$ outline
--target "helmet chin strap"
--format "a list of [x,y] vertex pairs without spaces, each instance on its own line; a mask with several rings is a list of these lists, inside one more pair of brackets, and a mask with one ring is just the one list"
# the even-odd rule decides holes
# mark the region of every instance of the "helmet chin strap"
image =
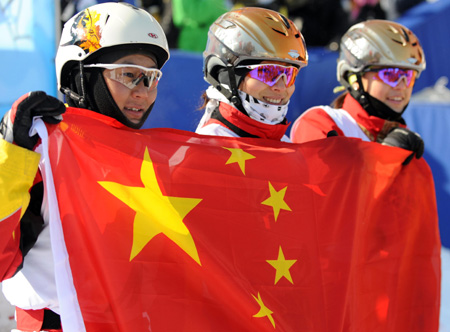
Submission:
[[206,80],[216,89],[220,92],[232,103],[239,109],[242,105],[239,97],[238,92],[236,81],[236,77],[233,65],[229,64],[225,66],[229,81],[229,87],[223,84],[208,72],[207,72],[205,76]]
[[79,95],[73,91],[66,87],[61,87],[61,92],[74,102],[77,107],[83,108],[87,108],[85,105],[85,98]]
[[236,78],[234,70],[234,66],[230,64],[227,64],[227,71],[229,76],[230,82],[231,94],[232,92],[231,98],[228,99],[238,108],[242,105],[241,100],[241,99],[238,94],[238,88],[236,82]]
[[76,106],[76,107],[89,109],[85,92],[84,81],[84,70],[83,63],[81,60],[79,63],[79,69],[80,85],[81,95],[68,87],[61,87],[60,91],[68,98],[68,101],[67,101],[70,106]]
[[[373,97],[364,90],[363,85],[360,74],[351,74],[349,78],[350,84],[347,80],[345,86],[349,92],[352,97],[357,100],[362,107],[366,110],[369,115],[375,116],[386,120],[399,122],[404,123],[402,115],[405,110],[407,106],[407,104],[401,112],[397,112],[379,100]],[[358,82],[358,88],[354,89],[352,85],[353,82]]]

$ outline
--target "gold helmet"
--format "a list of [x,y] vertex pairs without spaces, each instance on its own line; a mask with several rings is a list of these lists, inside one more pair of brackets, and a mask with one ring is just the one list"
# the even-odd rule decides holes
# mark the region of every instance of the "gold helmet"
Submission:
[[370,66],[396,67],[416,70],[419,76],[426,66],[425,55],[418,39],[414,33],[406,27],[398,23],[387,20],[369,20],[354,25],[341,37],[340,52],[337,67],[337,78],[344,86],[348,85],[347,78],[349,73],[358,73]]
[[283,61],[294,65],[300,68],[307,65],[308,58],[305,43],[302,35],[293,22],[288,19],[279,13],[271,10],[255,7],[246,7],[240,9],[231,11],[220,16],[211,26],[209,30],[207,46],[203,54],[205,59],[212,55],[220,57],[225,63],[229,63],[235,66],[240,62],[247,59]]
[[[205,79],[214,86],[220,86],[222,93],[224,89],[223,84],[230,87],[233,94],[242,76],[238,74],[234,77],[236,65],[244,63],[257,63],[268,60],[285,62],[293,65],[300,69],[308,64],[308,56],[303,36],[293,22],[276,11],[255,7],[245,7],[227,12],[218,18],[211,26],[208,33],[208,39],[205,51],[203,53]],[[218,72],[226,67],[229,74],[224,80]]]

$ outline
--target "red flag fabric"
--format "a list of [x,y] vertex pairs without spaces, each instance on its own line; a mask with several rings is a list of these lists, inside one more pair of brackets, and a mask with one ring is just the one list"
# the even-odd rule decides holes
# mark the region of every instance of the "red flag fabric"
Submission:
[[433,180],[429,167],[423,159],[414,160],[407,166],[400,165],[409,152],[349,138],[335,137],[298,145],[267,140],[202,136],[187,132],[165,129],[131,130],[108,118],[86,111],[69,108],[61,124],[49,127],[49,152],[64,242],[67,252],[71,285],[59,283],[58,290],[63,294],[72,291],[74,300],[70,304],[61,296],[62,320],[64,331],[75,329],[64,314],[64,308],[78,308],[85,331],[305,331],[324,332],[389,331],[438,331],[440,294],[440,245]]

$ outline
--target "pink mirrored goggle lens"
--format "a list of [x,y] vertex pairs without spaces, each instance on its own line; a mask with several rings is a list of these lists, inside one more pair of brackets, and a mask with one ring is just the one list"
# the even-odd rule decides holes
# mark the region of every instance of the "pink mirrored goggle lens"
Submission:
[[237,67],[238,68],[246,68],[251,70],[248,74],[249,76],[262,82],[270,86],[271,87],[277,83],[279,79],[283,76],[285,77],[285,83],[286,87],[290,87],[295,83],[296,77],[299,71],[296,67],[290,66],[286,66],[271,64],[264,64],[262,65],[252,65]]
[[417,74],[415,70],[410,69],[404,70],[406,69],[394,68],[381,68],[383,69],[369,70],[376,72],[376,76],[382,81],[392,87],[396,87],[400,82],[405,77],[407,87],[411,87],[415,82]]

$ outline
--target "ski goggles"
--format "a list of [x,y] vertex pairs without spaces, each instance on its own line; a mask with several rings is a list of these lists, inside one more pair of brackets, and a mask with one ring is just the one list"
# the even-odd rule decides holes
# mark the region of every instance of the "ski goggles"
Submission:
[[404,77],[405,79],[407,88],[413,86],[418,72],[412,69],[388,68],[369,68],[363,72],[375,72],[377,77],[383,82],[387,84],[392,87],[396,87]]
[[256,79],[272,87],[277,83],[280,78],[284,76],[286,88],[294,85],[299,69],[295,67],[291,66],[284,66],[276,64],[258,64],[256,65],[237,66],[236,68],[243,68],[250,69],[248,76],[252,78]]
[[154,68],[147,68],[142,66],[129,64],[103,64],[94,64],[84,65],[85,68],[105,68],[104,75],[107,77],[115,81],[120,83],[130,89],[132,89],[137,86],[142,81],[144,85],[150,91],[157,87],[158,83],[162,76],[162,72],[158,69]]

